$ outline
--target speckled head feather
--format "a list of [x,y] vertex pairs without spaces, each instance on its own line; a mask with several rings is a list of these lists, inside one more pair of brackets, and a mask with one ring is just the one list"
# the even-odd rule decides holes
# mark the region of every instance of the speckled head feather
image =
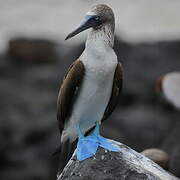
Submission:
[[94,6],[93,6],[91,10],[88,13],[87,11],[87,15],[95,15],[100,18],[100,19],[102,22],[102,24],[98,25],[100,26],[94,27],[94,29],[98,29],[102,27],[105,24],[111,24],[114,32],[115,25],[115,21],[114,14],[111,8],[108,6],[104,4],[99,4]]
[[75,36],[81,32],[91,28],[91,30],[89,34],[88,33],[87,43],[85,44],[88,44],[88,42],[93,41],[97,39],[100,40],[99,36],[100,37],[102,37],[101,40],[112,47],[114,43],[114,37],[115,21],[114,14],[111,8],[104,4],[100,4],[93,6],[90,11],[87,12],[85,17],[84,19],[78,27],[65,38],[65,40],[69,39]]

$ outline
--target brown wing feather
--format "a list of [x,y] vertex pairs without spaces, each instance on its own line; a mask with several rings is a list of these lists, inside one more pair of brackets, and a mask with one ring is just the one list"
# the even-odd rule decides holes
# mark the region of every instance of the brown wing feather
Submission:
[[122,89],[123,79],[123,72],[122,67],[120,63],[118,63],[115,71],[113,84],[112,91],[109,103],[108,104],[104,113],[103,119],[101,120],[104,120],[108,118],[111,114],[116,106],[118,102],[119,96]]
[[84,76],[85,70],[83,63],[79,60],[76,60],[70,67],[64,79],[59,92],[57,103],[57,117],[59,124],[60,134],[64,128],[65,121],[67,120],[71,113],[72,106],[74,99],[74,95],[77,94]]

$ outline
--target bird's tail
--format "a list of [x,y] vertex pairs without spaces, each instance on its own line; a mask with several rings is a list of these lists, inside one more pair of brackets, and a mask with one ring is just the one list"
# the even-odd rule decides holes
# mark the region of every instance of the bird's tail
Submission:
[[60,149],[59,164],[59,168],[58,172],[62,172],[64,168],[72,156],[73,153],[76,147],[76,141],[73,142],[72,143],[68,137],[63,143],[62,141],[60,145]]

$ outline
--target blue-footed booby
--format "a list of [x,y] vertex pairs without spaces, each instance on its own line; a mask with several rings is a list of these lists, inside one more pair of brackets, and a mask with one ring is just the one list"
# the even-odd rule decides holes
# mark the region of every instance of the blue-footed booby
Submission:
[[[89,28],[90,30],[86,42],[84,51],[81,55],[70,67],[64,79],[59,92],[57,104],[57,116],[61,137],[61,161],[66,164],[70,154],[73,142],[78,138],[77,148],[76,152],[78,160],[83,160],[92,156],[96,153],[98,146],[100,146],[111,151],[119,151],[119,147],[112,145],[110,141],[102,137],[99,133],[99,126],[103,120],[107,119],[114,109],[117,104],[119,95],[122,88],[122,68],[113,49],[114,41],[114,35],[115,23],[114,14],[111,8],[103,4],[95,5],[89,12],[87,12],[84,20],[78,28],[77,28],[66,37],[66,40]],[[91,133],[86,134],[91,131]]]

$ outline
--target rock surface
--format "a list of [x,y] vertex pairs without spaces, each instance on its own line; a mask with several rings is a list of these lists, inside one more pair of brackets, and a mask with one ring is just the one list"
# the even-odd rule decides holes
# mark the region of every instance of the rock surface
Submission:
[[113,143],[120,146],[121,150],[119,153],[106,151],[102,148],[99,148],[95,156],[91,158],[87,159],[83,161],[77,161],[75,153],[63,171],[61,175],[58,176],[57,180],[86,180],[84,179],[91,180],[178,180],[178,179],[164,170],[159,166],[152,161],[141,154],[133,150],[127,146],[122,144],[118,142],[113,141]]

